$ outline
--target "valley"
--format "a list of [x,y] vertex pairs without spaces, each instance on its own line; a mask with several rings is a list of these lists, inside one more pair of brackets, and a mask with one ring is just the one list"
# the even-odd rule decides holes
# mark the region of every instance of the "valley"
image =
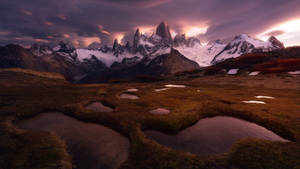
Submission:
[[[18,124],[42,116],[47,116],[54,112],[62,113],[67,118],[75,119],[81,122],[102,125],[113,130],[129,140],[128,158],[121,163],[119,168],[123,169],[130,168],[221,168],[273,168],[290,169],[299,167],[300,110],[299,75],[278,74],[260,75],[255,76],[235,75],[204,76],[195,78],[173,79],[167,79],[157,82],[140,83],[134,82],[114,82],[99,84],[72,84],[60,78],[54,73],[42,74],[38,72],[15,69],[8,69],[0,72],[0,106],[1,110],[0,119],[1,130],[0,143],[0,167],[9,168],[74,168],[77,163],[72,160],[79,158],[72,155],[72,147],[58,135],[47,130],[23,130]],[[145,132],[149,130],[161,132],[172,136],[193,125],[202,119],[219,116],[232,117],[254,123],[276,134],[289,142],[268,141],[258,138],[248,138],[244,137],[240,140],[234,142],[225,153],[220,153],[209,155],[196,155],[191,152],[164,145],[146,136]],[[109,107],[110,111],[97,111],[86,108],[91,104],[99,101],[105,108]],[[159,108],[170,110],[167,114],[153,114],[149,112]],[[46,127],[57,126],[66,124],[53,121],[47,126],[47,122],[39,123]],[[138,97],[138,99],[120,99],[121,94],[130,94]],[[248,104],[243,101],[262,101],[266,104]],[[81,150],[81,160],[92,152]],[[108,153],[112,153],[114,149],[102,149]],[[98,158],[97,154],[93,154],[93,158],[87,160]],[[156,90],[165,88],[169,90]],[[82,139],[85,137],[77,135]]]

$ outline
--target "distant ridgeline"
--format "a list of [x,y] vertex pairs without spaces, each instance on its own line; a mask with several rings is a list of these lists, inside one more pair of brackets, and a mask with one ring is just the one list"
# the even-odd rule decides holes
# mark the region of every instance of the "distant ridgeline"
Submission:
[[[96,47],[93,45],[88,49],[77,49],[67,43],[61,42],[54,48],[45,45],[33,44],[29,50],[18,45],[11,44],[0,48],[0,68],[22,68],[45,72],[55,72],[63,75],[69,81],[73,82],[90,83],[105,82],[118,79],[123,80],[133,80],[152,81],[170,77],[182,72],[190,72],[201,69],[208,69],[207,74],[219,73],[232,68],[248,71],[279,72],[299,70],[298,62],[300,50],[298,47],[285,49],[283,44],[274,37],[270,37],[267,41],[263,41],[254,39],[247,35],[240,35],[235,37],[228,44],[218,40],[203,46],[197,37],[187,37],[183,34],[179,34],[172,38],[169,26],[162,21],[152,35],[141,34],[138,28],[133,38],[133,42],[127,42],[124,46],[115,40],[112,47],[102,46]],[[270,71],[267,67],[273,67],[280,64],[281,69],[276,71]],[[296,60],[282,61],[288,58],[293,58]],[[294,65],[287,68],[283,68],[290,64]],[[275,61],[277,58],[282,60]]]

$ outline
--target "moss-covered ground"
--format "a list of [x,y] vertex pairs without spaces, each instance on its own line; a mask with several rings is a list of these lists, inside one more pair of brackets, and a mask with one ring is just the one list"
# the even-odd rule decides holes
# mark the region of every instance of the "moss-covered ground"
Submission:
[[[276,88],[258,85],[251,85],[251,81],[255,84],[257,79],[249,78],[246,85],[239,85],[244,83],[244,77],[231,77],[228,83],[223,82],[229,78],[216,77],[213,81],[203,78],[180,81],[166,81],[151,83],[118,83],[87,85],[76,85],[27,74],[22,72],[2,72],[2,77],[10,77],[10,74],[19,81],[25,81],[21,85],[14,80],[10,85],[9,79],[0,80],[0,169],[11,169],[72,168],[72,160],[63,141],[53,133],[25,131],[17,128],[14,123],[25,118],[29,118],[42,112],[60,112],[84,121],[98,123],[109,127],[121,133],[129,138],[131,143],[129,160],[120,167],[124,169],[163,169],[174,168],[183,169],[196,168],[215,169],[219,168],[274,169],[287,169],[300,168],[300,91],[297,87],[291,88],[288,83],[280,88]],[[180,130],[192,125],[202,118],[215,116],[223,115],[236,117],[254,122],[271,130],[277,134],[292,141],[287,143],[272,142],[258,139],[244,139],[237,142],[228,153],[210,156],[199,156],[166,147],[146,138],[142,130],[152,129],[174,134]],[[94,101],[101,101],[105,104],[115,108],[114,113],[97,113],[86,110],[84,106]],[[133,92],[141,98],[137,100],[129,100],[119,99],[118,95],[130,88],[139,88],[139,92]],[[185,84],[188,88],[174,88],[156,93],[154,89],[162,88],[168,83],[177,84]],[[158,116],[150,114],[149,111],[160,107],[172,110],[169,115]],[[243,100],[258,100],[265,101],[267,105],[251,104],[243,104]],[[253,98],[258,95],[271,96],[277,98],[271,100]],[[278,76],[274,82],[283,77]],[[261,75],[259,79],[265,79]],[[300,77],[291,77],[296,79]]]

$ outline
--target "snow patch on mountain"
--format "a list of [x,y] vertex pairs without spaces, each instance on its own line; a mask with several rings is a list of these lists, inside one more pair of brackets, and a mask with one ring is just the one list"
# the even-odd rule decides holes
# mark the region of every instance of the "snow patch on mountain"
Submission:
[[152,59],[153,59],[158,56],[171,53],[171,48],[163,48],[161,49],[160,49],[156,51],[153,53],[152,54],[151,60]]
[[211,66],[211,62],[215,56],[223,50],[225,46],[226,45],[222,44],[216,43],[212,45],[208,45],[202,46],[201,44],[197,44],[192,47],[182,46],[176,47],[175,49],[177,50],[183,55],[189,59],[195,61],[201,67]]
[[129,52],[124,52],[118,55],[118,57],[117,57],[112,53],[109,52],[105,53],[101,51],[95,50],[81,49],[77,49],[78,58],[80,62],[84,62],[86,60],[90,59],[94,56],[100,61],[106,65],[107,67],[111,67],[112,64],[116,62],[119,63],[120,63],[126,58],[132,58],[137,57],[140,59],[144,58],[143,57],[141,54],[137,53],[138,54],[133,54]]
[[139,41],[139,45],[152,47],[155,45],[151,43],[152,42],[147,41],[144,39],[140,39]]
[[278,44],[278,40],[274,37],[270,38],[268,41],[264,41],[256,39],[253,38],[245,34],[244,34],[237,36],[229,43],[226,46],[220,53],[216,55],[212,61],[213,64],[222,61],[227,60],[225,59],[235,58],[247,53],[258,52],[268,52],[279,49],[283,48],[283,46],[279,45]]
[[272,43],[268,41],[265,42],[265,41],[260,40],[252,38],[249,36],[245,34],[242,34],[238,36],[229,44],[232,46],[244,41],[249,43],[253,45],[254,45],[255,48],[262,48],[266,49],[270,47],[272,47]]

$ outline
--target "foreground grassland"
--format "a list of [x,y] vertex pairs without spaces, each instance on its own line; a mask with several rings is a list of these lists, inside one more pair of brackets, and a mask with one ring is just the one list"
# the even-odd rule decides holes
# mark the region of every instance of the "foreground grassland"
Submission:
[[[98,123],[110,127],[128,137],[131,143],[129,160],[121,166],[122,169],[137,168],[149,169],[153,168],[162,169],[175,168],[182,169],[195,168],[212,169],[216,168],[277,169],[287,169],[300,168],[300,102],[299,77],[261,76],[253,78],[237,77],[210,77],[181,81],[167,81],[152,83],[125,83],[115,84],[81,85],[68,84],[62,80],[56,80],[21,72],[1,72],[0,78],[0,168],[6,169],[61,168],[72,168],[72,160],[63,141],[55,135],[47,132],[30,132],[19,129],[12,123],[45,112],[60,112],[84,121]],[[174,134],[181,129],[191,126],[200,119],[218,115],[223,115],[236,117],[260,124],[292,142],[286,143],[273,142],[255,139],[246,139],[238,141],[228,153],[211,156],[197,156],[181,151],[162,146],[144,136],[143,130],[152,129]],[[86,110],[84,106],[93,101],[101,101],[105,104],[115,108],[114,113],[97,113]],[[134,93],[139,96],[140,100],[118,100],[118,95],[130,88],[138,88],[139,92]],[[160,92],[154,92],[154,89],[161,88],[166,84],[184,84],[188,87],[182,89],[176,88]],[[150,115],[148,111],[160,107],[171,110],[170,115],[160,116]],[[265,101],[267,105],[245,104],[241,102],[245,100],[260,100]],[[275,100],[255,99],[257,95],[275,96]],[[277,81],[281,86],[274,85]],[[13,77],[13,81],[8,78]]]

